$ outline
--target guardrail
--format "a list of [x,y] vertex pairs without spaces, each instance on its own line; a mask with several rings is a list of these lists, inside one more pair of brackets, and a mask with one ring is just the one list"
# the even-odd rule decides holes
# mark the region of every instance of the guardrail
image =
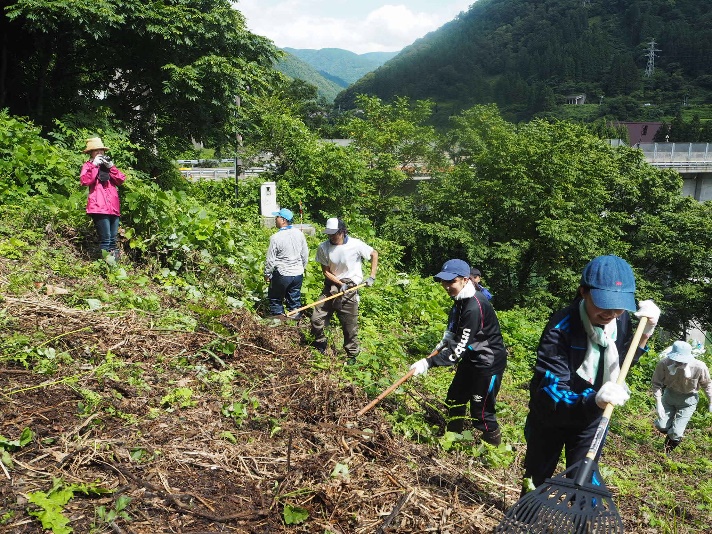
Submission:
[[[212,181],[227,179],[235,176],[235,168],[192,168],[190,169],[181,169],[181,173],[188,181],[214,180]],[[263,167],[255,167],[251,168],[243,169],[240,175],[241,178],[254,177],[258,176],[267,170]]]

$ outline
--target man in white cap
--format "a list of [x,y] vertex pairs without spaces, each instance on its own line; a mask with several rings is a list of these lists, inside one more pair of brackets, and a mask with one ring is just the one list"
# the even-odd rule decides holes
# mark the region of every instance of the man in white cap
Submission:
[[684,341],[675,341],[670,352],[658,362],[652,378],[653,394],[656,401],[658,416],[654,424],[658,431],[666,435],[664,450],[668,453],[675,449],[680,443],[687,425],[697,406],[699,397],[698,390],[703,388],[708,396],[709,409],[712,413],[712,382],[708,368],[705,363],[695,358],[690,344]]
[[[266,258],[264,273],[265,281],[269,283],[268,296],[270,313],[274,316],[280,317],[284,315],[284,302],[288,311],[294,310],[301,307],[301,289],[305,267],[308,261],[309,252],[306,240],[302,231],[292,226],[293,214],[291,210],[283,208],[273,213],[278,231],[271,236]],[[298,320],[302,314],[297,314],[291,317]]]
[[[357,290],[345,292],[351,288],[364,282],[371,287],[375,281],[378,263],[378,252],[362,241],[349,235],[345,223],[339,218],[329,218],[326,223],[325,232],[329,237],[317,248],[316,259],[321,265],[325,280],[324,288],[320,300],[339,293],[345,293],[341,296],[327,301],[315,307],[311,319],[311,331],[314,338],[313,346],[322,353],[326,350],[327,344],[325,329],[335,312],[341,324],[344,340],[344,346],[348,359],[348,363],[354,363],[359,351],[358,334],[358,310],[359,296]],[[364,281],[362,269],[362,261],[370,259],[370,276]]]

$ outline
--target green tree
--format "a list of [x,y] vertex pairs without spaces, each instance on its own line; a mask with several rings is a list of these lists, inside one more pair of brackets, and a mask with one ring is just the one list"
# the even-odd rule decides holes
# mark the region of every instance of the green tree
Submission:
[[367,208],[367,214],[379,227],[390,213],[403,208],[406,182],[410,182],[412,176],[428,173],[443,165],[444,160],[438,146],[438,137],[433,127],[425,124],[431,116],[433,103],[426,101],[411,103],[410,99],[403,97],[396,98],[391,104],[374,97],[359,95],[357,99],[359,109],[346,118],[344,129],[357,152],[366,164],[367,186],[363,192],[368,197],[364,204]]
[[53,120],[68,113],[81,114],[89,119],[99,108],[109,108],[115,117],[130,128],[131,138],[150,152],[156,148],[180,150],[196,139],[216,148],[234,138],[237,95],[262,92],[272,82],[272,62],[277,52],[272,43],[247,31],[243,16],[225,0],[172,0],[168,1],[102,0],[53,1],[49,0],[1,1],[0,31],[3,35],[2,48],[3,67],[0,71],[0,108],[7,107],[13,114],[27,116],[43,127],[51,126]]
[[272,176],[278,184],[278,198],[280,205],[292,208],[300,203],[313,216],[341,216],[346,209],[358,211],[362,209],[368,196],[368,187],[365,180],[365,163],[353,148],[341,146],[321,139],[319,135],[306,126],[299,114],[301,108],[288,98],[283,98],[278,94],[252,98],[243,110],[243,118],[250,126],[246,157],[273,167]]
[[[555,307],[571,297],[585,262],[600,254],[618,254],[628,259],[642,276],[640,280],[640,295],[660,298],[675,294],[674,307],[687,303],[697,319],[705,316],[703,294],[709,290],[701,281],[710,261],[709,224],[701,219],[708,212],[681,200],[681,178],[675,172],[657,170],[646,163],[641,152],[628,147],[614,148],[579,125],[563,122],[550,123],[540,120],[517,126],[502,120],[495,106],[476,106],[453,119],[454,127],[448,138],[455,168],[435,175],[431,181],[420,186],[408,214],[392,215],[386,228],[389,235],[405,245],[405,262],[433,272],[446,257],[460,256],[483,268],[502,308],[518,305]],[[676,238],[682,251],[690,250],[693,258],[673,268],[671,264]],[[669,249],[663,257],[654,245],[668,226],[676,229],[663,242]],[[662,273],[673,273],[667,291],[659,279]],[[691,320],[689,314],[672,319],[673,324]],[[695,235],[696,226],[704,236]]]

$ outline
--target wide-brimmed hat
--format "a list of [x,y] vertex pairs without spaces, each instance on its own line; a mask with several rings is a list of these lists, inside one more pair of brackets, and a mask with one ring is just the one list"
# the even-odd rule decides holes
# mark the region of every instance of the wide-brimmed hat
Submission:
[[588,263],[582,272],[581,285],[590,289],[590,293],[595,306],[602,309],[621,309],[631,311],[636,311],[635,292],[636,287],[634,274],[631,267],[626,261],[619,257],[611,255],[603,255],[595,258]]
[[100,137],[93,137],[86,140],[86,148],[82,153],[88,153],[94,150],[99,150],[101,149],[108,150],[108,147],[105,147]]
[[674,361],[681,363],[689,363],[694,359],[694,355],[692,353],[692,348],[690,344],[684,341],[675,341],[670,352],[667,354],[668,358]]
[[439,273],[432,278],[437,281],[450,281],[458,277],[468,278],[470,275],[470,267],[464,260],[458,259],[450,259],[444,263]]

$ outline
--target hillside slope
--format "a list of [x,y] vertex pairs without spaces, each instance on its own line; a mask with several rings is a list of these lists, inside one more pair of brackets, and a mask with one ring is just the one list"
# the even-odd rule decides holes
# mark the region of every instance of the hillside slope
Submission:
[[318,95],[322,97],[329,103],[333,102],[337,94],[342,90],[344,86],[340,85],[333,80],[327,78],[313,67],[292,54],[286,53],[284,57],[279,60],[275,63],[275,68],[279,71],[293,79],[297,79],[302,80],[316,87]]
[[344,88],[355,82],[368,73],[374,70],[395,56],[398,52],[375,52],[360,54],[337,48],[311,49],[303,49],[285,48],[284,50],[300,59],[313,67],[321,74]]
[[[555,109],[571,94],[586,94],[589,102],[607,102],[615,97],[630,96],[639,102],[635,110],[618,109],[618,115],[660,114],[673,112],[685,100],[690,104],[711,102],[712,93],[712,13],[706,0],[646,0],[581,2],[577,0],[478,0],[467,12],[403,50],[394,58],[341,93],[335,102],[343,107],[352,105],[355,94],[366,93],[389,99],[396,95],[436,100],[440,116],[447,116],[478,103],[496,103],[509,115],[520,118]],[[651,109],[641,110],[643,102],[653,104]],[[649,65],[652,76],[644,76]]]

